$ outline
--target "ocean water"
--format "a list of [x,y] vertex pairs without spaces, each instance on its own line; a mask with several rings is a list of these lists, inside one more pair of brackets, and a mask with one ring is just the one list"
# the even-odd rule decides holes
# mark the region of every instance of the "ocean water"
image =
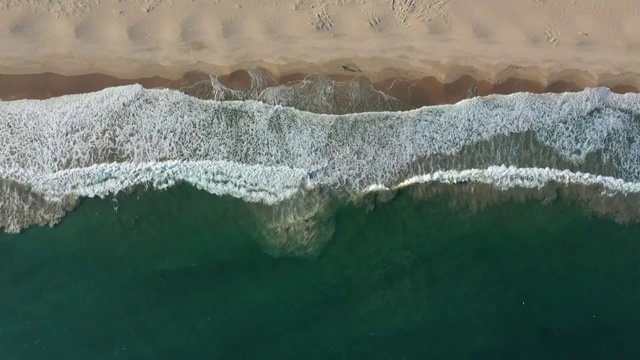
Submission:
[[335,235],[318,258],[275,257],[263,251],[257,224],[246,215],[247,205],[236,199],[207,195],[187,185],[160,192],[144,192],[120,197],[117,213],[110,202],[91,198],[54,228],[31,228],[18,235],[0,235],[0,353],[3,359],[161,359],[192,358],[257,359],[361,359],[486,359],[507,358],[530,359],[637,359],[640,316],[640,226],[624,226],[586,214],[583,209],[560,201],[546,207],[537,202],[495,204],[479,212],[451,207],[446,197],[419,202],[402,192],[394,200],[371,211],[347,205],[337,210]]
[[640,94],[615,94],[602,87],[576,93],[474,97],[456,104],[415,109],[361,81],[338,83],[318,75],[284,86],[269,86],[268,78],[256,71],[246,92],[227,89],[214,78],[177,91],[127,86],[45,100],[0,101],[0,227],[0,289],[0,349],[1,358],[174,358],[178,357],[259,358],[601,358],[637,358],[639,276],[638,243],[640,232]]

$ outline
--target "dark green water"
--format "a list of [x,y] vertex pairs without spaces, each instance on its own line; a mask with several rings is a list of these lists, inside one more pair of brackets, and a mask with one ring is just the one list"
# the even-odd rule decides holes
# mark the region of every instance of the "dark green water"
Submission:
[[369,213],[353,207],[344,207],[338,212],[336,236],[319,259],[272,258],[262,251],[250,216],[242,202],[217,198],[185,186],[165,192],[153,192],[121,198],[117,214],[110,201],[88,200],[54,229],[34,228],[16,236],[0,235],[0,359],[515,359],[638,359],[640,349],[640,226],[622,226],[586,215],[582,210],[562,203],[547,207],[535,203],[498,205],[479,213],[450,208],[445,201],[417,202],[403,195]]

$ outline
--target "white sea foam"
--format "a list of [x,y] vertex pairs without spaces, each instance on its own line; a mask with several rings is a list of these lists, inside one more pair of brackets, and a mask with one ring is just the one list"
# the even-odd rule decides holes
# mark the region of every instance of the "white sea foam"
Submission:
[[[640,193],[640,182],[628,182],[617,178],[567,170],[543,168],[521,168],[501,166],[492,166],[486,169],[472,169],[439,171],[429,174],[415,176],[385,190],[398,189],[416,184],[430,183],[435,182],[449,184],[454,184],[470,182],[476,182],[488,184],[502,190],[506,190],[516,187],[529,189],[542,188],[550,182],[555,182],[566,185],[578,185],[591,186],[598,185],[610,192],[603,192],[603,195],[612,195],[616,193],[628,194],[633,193]],[[384,190],[384,187],[378,187],[374,190]]]
[[[365,77],[357,77],[349,81],[335,81],[326,76],[318,74],[310,74],[302,80],[279,85],[271,73],[261,68],[252,68],[247,73],[250,80],[247,90],[234,90],[224,85],[214,76],[210,76],[210,82],[201,81],[182,90],[199,98],[224,101],[233,100],[255,100],[273,105],[291,106],[299,109],[316,113],[333,114],[342,114],[379,111],[395,111],[408,110],[409,106],[384,92],[375,89]],[[387,90],[391,90],[392,86]]]
[[164,189],[179,183],[187,183],[215,195],[228,195],[252,202],[260,202],[272,205],[292,196],[306,183],[306,171],[281,167],[266,167],[258,165],[246,165],[221,161],[173,161],[138,163],[125,162],[121,163],[97,164],[88,167],[67,169],[47,174],[28,173],[15,169],[6,170],[0,169],[0,176],[17,183],[28,184],[32,190],[44,196],[47,201],[58,201],[67,196],[83,197],[104,197],[138,185],[147,185],[157,189]]
[[139,184],[162,188],[184,181],[217,195],[230,195],[248,201],[275,204],[307,188],[338,188],[354,193],[432,181],[447,182],[476,181],[495,185],[500,188],[541,186],[549,181],[587,185],[599,184],[611,192],[637,193],[640,180],[640,94],[617,95],[604,88],[589,89],[579,93],[533,95],[524,93],[470,99],[454,105],[428,107],[405,112],[375,112],[341,115],[323,115],[252,101],[221,101],[200,100],[172,90],[146,90],[136,85],[108,89],[96,93],[61,97],[43,101],[28,100],[0,102],[0,177],[20,183],[53,201],[67,196],[104,196]]

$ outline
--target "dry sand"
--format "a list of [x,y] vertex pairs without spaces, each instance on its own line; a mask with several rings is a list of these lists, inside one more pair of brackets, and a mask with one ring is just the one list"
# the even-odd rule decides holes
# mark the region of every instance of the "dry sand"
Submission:
[[349,74],[340,67],[346,65],[375,82],[398,77],[449,84],[468,77],[494,85],[516,80],[534,83],[543,90],[561,82],[589,86],[602,85],[637,90],[640,82],[640,0],[273,0],[0,0],[0,74],[30,74],[48,72],[69,75],[100,73],[129,79],[158,76],[174,80],[192,70],[221,74],[256,66],[265,67],[279,77],[297,73]]

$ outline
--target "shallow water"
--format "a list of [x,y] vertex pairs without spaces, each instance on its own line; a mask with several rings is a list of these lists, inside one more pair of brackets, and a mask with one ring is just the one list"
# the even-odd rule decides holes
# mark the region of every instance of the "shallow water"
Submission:
[[0,354],[2,359],[160,359],[191,358],[260,359],[338,358],[411,359],[437,358],[462,359],[520,358],[525,359],[607,358],[628,359],[637,357],[637,339],[640,335],[640,257],[640,225],[623,226],[584,214],[583,210],[561,201],[549,206],[532,203],[494,205],[478,213],[450,207],[446,198],[416,201],[403,192],[392,201],[371,211],[344,205],[337,211],[335,236],[318,258],[275,258],[263,252],[261,237],[245,203],[235,199],[215,197],[183,185],[163,192],[143,192],[119,197],[116,212],[112,201],[89,199],[55,228],[32,228],[18,235],[0,234]]

